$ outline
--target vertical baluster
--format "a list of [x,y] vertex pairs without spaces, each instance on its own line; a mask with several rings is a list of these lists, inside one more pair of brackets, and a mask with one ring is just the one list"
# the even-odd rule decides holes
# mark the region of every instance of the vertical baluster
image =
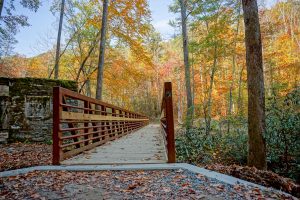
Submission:
[[[112,129],[112,136],[113,138],[112,139],[114,140],[116,136],[115,123],[115,121],[111,121]],[[113,109],[112,107],[112,116],[115,116],[115,112],[116,112],[114,107]]]
[[[123,136],[123,132],[122,121],[121,120],[122,119],[118,120],[118,131],[119,137],[122,137]],[[123,114],[122,110],[119,110],[119,116],[118,117],[122,118],[123,117],[122,112]]]
[[[126,135],[128,131],[128,120],[127,120],[125,121],[124,122],[124,131]],[[128,112],[125,112],[125,118],[128,118]]]
[[[105,137],[100,138],[102,139],[100,140],[105,140],[105,143],[108,139],[108,133],[107,129],[108,130],[107,126],[107,122],[103,121],[101,123],[101,135]],[[101,108],[101,115],[107,116],[106,109],[106,107],[102,105]]]
[[[89,121],[86,119],[84,119],[84,124],[85,130],[84,128],[84,133],[89,133],[89,127],[88,129],[89,125]],[[88,101],[84,101],[84,108],[89,108],[89,103]],[[89,139],[90,140],[91,136],[90,135],[86,135],[85,134],[84,139],[85,140]],[[90,141],[85,141],[87,142],[84,142],[84,146],[87,146],[88,145]],[[85,109],[84,112],[86,114],[90,113],[89,112],[89,111]]]

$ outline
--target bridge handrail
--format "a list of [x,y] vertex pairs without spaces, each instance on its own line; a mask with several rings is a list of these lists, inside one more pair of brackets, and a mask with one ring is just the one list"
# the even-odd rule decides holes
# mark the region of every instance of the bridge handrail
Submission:
[[80,153],[91,149],[97,146],[105,144],[107,142],[123,136],[133,131],[141,128],[149,123],[149,119],[144,115],[130,111],[114,105],[106,103],[102,101],[88,97],[67,89],[60,87],[53,87],[53,155],[52,162],[54,165],[58,165],[64,160]]
[[166,140],[167,153],[168,159],[168,163],[175,163],[176,161],[175,145],[174,126],[173,110],[172,95],[172,86],[171,82],[165,82],[164,85],[161,108],[161,120],[160,118],[161,124],[161,129],[163,130]]

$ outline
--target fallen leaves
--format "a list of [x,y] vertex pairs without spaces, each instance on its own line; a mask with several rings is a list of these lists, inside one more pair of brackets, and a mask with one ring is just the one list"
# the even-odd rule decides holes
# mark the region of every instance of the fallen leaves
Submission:
[[0,148],[0,171],[2,171],[16,169],[33,166],[42,165],[51,165],[52,155],[52,147],[51,145],[41,144],[29,144],[17,143],[14,143],[6,145],[1,145]]
[[233,186],[225,184],[209,178],[204,179],[203,175],[195,174],[185,171],[166,170],[146,171],[138,170],[140,171],[111,171],[89,172],[48,171],[39,172],[37,171],[14,177],[0,178],[0,199],[70,199],[87,198],[94,195],[100,198],[99,194],[105,199],[198,199],[222,199],[230,197],[230,199],[260,199],[264,198],[287,199],[294,199],[290,196],[284,195],[275,191],[262,191],[258,188],[249,188],[242,185],[237,185]]
[[287,178],[279,176],[279,175],[271,171],[259,170],[253,167],[242,166],[234,165],[226,166],[218,164],[213,164],[215,165],[208,165],[204,168],[215,171],[232,176],[255,183],[268,187],[272,187],[276,189],[282,190],[295,196],[300,197],[300,185]]
[[128,186],[128,190],[132,190],[138,187],[139,186],[143,185],[143,184],[139,182],[134,182],[136,183],[131,184]]
[[212,184],[213,188],[214,187],[219,191],[223,191],[225,187],[223,184]]

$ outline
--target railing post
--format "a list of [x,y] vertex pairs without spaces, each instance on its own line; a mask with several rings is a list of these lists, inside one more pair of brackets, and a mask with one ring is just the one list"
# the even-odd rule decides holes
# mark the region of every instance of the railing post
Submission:
[[60,104],[62,103],[62,97],[60,87],[54,87],[53,90],[53,133],[52,137],[53,143],[53,147],[52,152],[53,150],[52,164],[55,165],[60,165],[60,162],[62,154],[60,146],[61,141],[60,140],[60,121],[62,108]]
[[167,131],[167,140],[168,158],[168,163],[175,163],[176,159],[175,150],[175,145],[174,126],[173,110],[172,95],[172,86],[171,82],[165,82],[164,86],[165,90],[164,92],[165,104],[165,111]]

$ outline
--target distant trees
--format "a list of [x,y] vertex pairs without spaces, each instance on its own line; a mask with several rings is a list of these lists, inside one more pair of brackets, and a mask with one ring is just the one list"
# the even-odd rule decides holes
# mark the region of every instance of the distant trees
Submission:
[[[236,65],[239,65],[237,58],[237,48],[241,49],[238,44],[239,32],[240,5],[238,2],[221,0],[207,1],[195,1],[179,0],[181,11],[181,23],[183,43],[183,57],[186,77],[187,111],[189,111],[190,103],[189,94],[191,93],[190,89],[190,79],[188,62],[189,48],[191,48],[196,57],[192,62],[200,65],[200,80],[207,79],[199,84],[205,83],[206,86],[200,85],[203,97],[202,105],[205,122],[205,128],[207,136],[211,132],[212,124],[213,107],[215,107],[215,114],[219,115],[227,116],[227,133],[230,134],[230,121],[232,117],[234,103],[233,98],[236,82],[235,77],[240,77],[243,71],[241,67],[239,76],[235,76],[237,69]],[[262,169],[266,169],[266,148],[263,135],[265,134],[264,91],[264,82],[262,60],[262,49],[258,11],[256,0],[242,0],[244,14],[245,28],[246,60],[248,79],[248,110],[249,148],[248,165]],[[188,8],[188,14],[191,18],[190,23],[190,27],[191,31],[187,32],[186,15],[186,8]],[[218,102],[214,97],[218,94],[220,95],[225,94]],[[189,45],[187,42],[188,35],[193,36]],[[224,114],[221,114],[223,105],[226,108]],[[241,101],[241,95],[239,91],[239,97],[238,101]],[[198,90],[193,87],[193,91]],[[220,132],[222,128],[220,124]],[[240,82],[238,87],[241,87]],[[192,86],[197,88],[197,85]],[[216,104],[219,106],[212,106]]]
[[266,169],[266,146],[265,142],[264,135],[266,131],[265,116],[265,104],[264,81],[263,63],[262,56],[262,46],[259,20],[257,2],[256,0],[242,0],[243,10],[244,15],[245,33],[246,55],[247,74],[248,96],[248,133],[249,137],[248,166],[254,166],[259,169]]
[[[108,1],[102,4],[98,1],[90,0],[91,1],[79,0],[77,1],[66,1],[64,17],[65,21],[63,25],[66,37],[66,43],[61,48],[59,68],[59,76],[76,80],[79,85],[79,91],[87,95],[99,98],[99,94],[106,96],[111,90],[103,91],[109,78],[105,69],[111,67],[116,58],[111,55],[123,48],[118,58],[123,58],[129,56],[134,60],[138,57],[140,62],[151,64],[151,60],[147,53],[144,43],[144,39],[150,29],[150,13],[146,0],[140,0],[126,1],[120,0]],[[97,87],[97,73],[99,64],[101,66],[99,72],[102,76],[99,83],[102,87],[101,92]],[[52,7],[59,13],[59,2]],[[101,20],[106,18],[105,26],[101,24]],[[102,32],[104,27],[106,30],[106,34]],[[104,66],[104,55],[107,54],[105,58],[105,68]],[[104,44],[106,49],[104,54]],[[125,67],[126,62],[122,63]]]

